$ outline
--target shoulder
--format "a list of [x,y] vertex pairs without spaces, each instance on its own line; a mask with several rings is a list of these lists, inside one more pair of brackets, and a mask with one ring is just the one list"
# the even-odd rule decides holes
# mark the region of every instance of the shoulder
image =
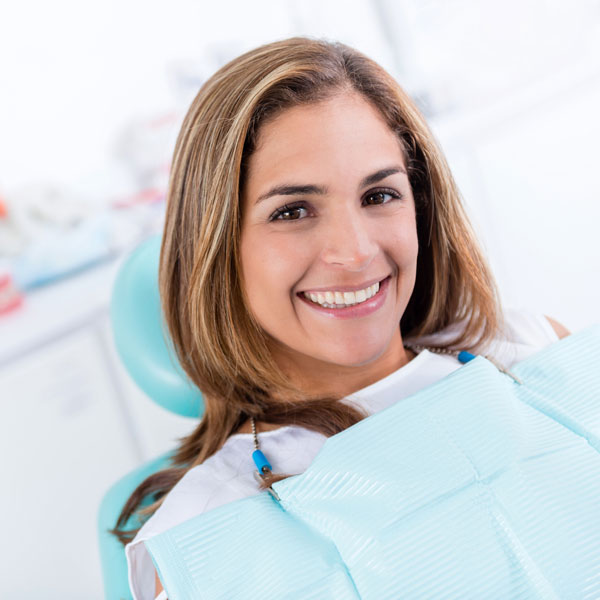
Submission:
[[550,317],[545,315],[545,317],[551,325],[557,335],[559,339],[561,339],[567,336],[571,333],[566,327],[559,322],[554,319]]
[[[554,320],[548,318],[541,313],[529,310],[506,308],[503,312],[501,326],[494,339],[477,351],[482,354],[493,358],[502,364],[508,366],[526,358],[568,334],[567,329]],[[431,335],[415,340],[416,344],[437,344],[454,339],[464,325],[459,321],[443,330]]]
[[500,337],[505,338],[513,342],[535,346],[542,347],[557,341],[570,333],[564,326],[557,321],[540,313],[528,310],[516,309],[506,309],[504,315],[504,325]]
[[527,310],[509,308],[504,311],[504,317],[501,329],[496,339],[487,346],[482,353],[491,356],[505,366],[509,366],[527,358],[568,334],[566,329],[555,321],[549,319],[541,313]]
[[246,447],[247,439],[234,436],[216,453],[201,464],[189,470],[165,497],[160,507],[144,524],[135,537],[125,548],[128,567],[129,582],[133,597],[138,600],[154,599],[155,579],[153,563],[145,547],[144,542],[194,517],[225,504],[260,492],[258,485],[253,478],[251,469],[245,468],[250,456]]
[[155,535],[191,518],[226,503],[258,492],[259,488],[252,475],[252,470],[247,468],[251,460],[251,449],[244,447],[251,442],[241,437],[232,437],[221,449],[198,466],[191,468],[166,496],[158,510],[144,525],[139,533],[148,537]]
[[[502,341],[540,348],[556,341],[561,337],[555,328],[556,324],[562,333],[567,331],[555,321],[546,317],[541,313],[529,310],[506,308],[503,312],[499,331],[496,334],[494,341]],[[463,331],[465,325],[463,321],[458,321],[435,333],[408,340],[417,344],[426,345],[430,344],[437,345],[452,341]]]

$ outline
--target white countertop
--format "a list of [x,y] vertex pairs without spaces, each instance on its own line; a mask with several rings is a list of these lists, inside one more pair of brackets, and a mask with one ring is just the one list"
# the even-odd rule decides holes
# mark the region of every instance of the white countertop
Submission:
[[115,278],[122,258],[117,258],[99,264],[73,275],[27,292],[21,307],[0,316],[0,366],[52,342],[57,338],[88,324],[108,312]]

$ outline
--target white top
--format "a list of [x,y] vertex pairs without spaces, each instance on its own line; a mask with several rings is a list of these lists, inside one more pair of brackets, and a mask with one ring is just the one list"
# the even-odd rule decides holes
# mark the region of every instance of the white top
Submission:
[[[199,465],[189,470],[167,495],[161,506],[143,526],[134,539],[125,549],[128,563],[129,583],[134,600],[153,600],[155,585],[153,564],[143,542],[188,519],[232,501],[261,493],[253,474],[255,467],[251,456],[254,449],[252,433],[239,433],[230,436],[220,450]],[[375,383],[354,393],[347,399],[365,408],[368,414],[373,414],[399,401],[436,382],[461,366],[453,356],[437,354],[424,350],[406,365]],[[274,473],[298,474],[304,472],[324,444],[326,436],[297,426],[286,426],[259,434],[260,447],[271,463]],[[495,341],[485,352],[507,367],[559,339],[549,322],[541,315],[518,311],[505,311],[506,339]],[[444,331],[427,338],[439,341],[452,332]]]

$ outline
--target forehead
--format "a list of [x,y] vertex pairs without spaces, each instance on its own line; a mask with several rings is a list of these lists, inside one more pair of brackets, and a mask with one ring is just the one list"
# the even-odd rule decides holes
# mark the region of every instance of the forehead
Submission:
[[245,188],[248,195],[260,194],[262,187],[283,179],[303,180],[309,178],[313,184],[337,176],[361,179],[364,174],[381,168],[382,163],[405,164],[400,140],[387,124],[380,112],[361,95],[355,92],[341,94],[315,104],[290,108],[262,126],[259,132],[255,153],[250,157]]

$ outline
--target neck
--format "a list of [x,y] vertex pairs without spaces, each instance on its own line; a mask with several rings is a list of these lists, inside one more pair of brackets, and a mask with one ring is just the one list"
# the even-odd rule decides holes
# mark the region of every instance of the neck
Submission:
[[[284,353],[276,353],[276,359],[278,364],[297,387],[313,397],[322,396],[345,397],[376,382],[397,370],[412,360],[417,354],[410,349],[405,348],[399,334],[379,358],[366,365],[347,367],[314,361],[298,361],[297,357],[292,357]],[[256,429],[258,433],[278,429],[280,425],[256,421]],[[237,431],[237,433],[252,433],[251,423],[248,419]]]
[[340,365],[324,362],[309,356],[303,355],[291,354],[280,348],[274,353],[275,359],[281,369],[295,386],[311,397],[324,397],[328,396],[345,397],[376,382],[397,370],[408,363],[416,354],[411,350],[404,347],[399,329],[397,335],[393,337],[385,351],[378,357],[363,365],[353,366]]

